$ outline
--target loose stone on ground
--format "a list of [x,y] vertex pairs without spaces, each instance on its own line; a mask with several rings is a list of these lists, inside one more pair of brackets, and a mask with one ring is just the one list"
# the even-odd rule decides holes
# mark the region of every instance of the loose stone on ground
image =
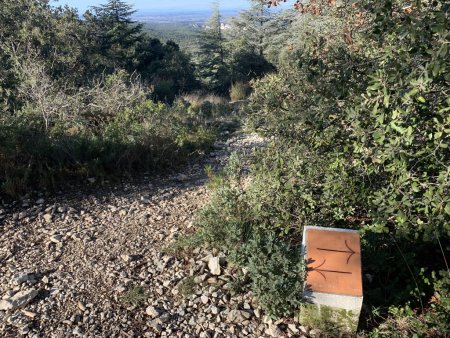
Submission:
[[273,337],[273,333],[285,337],[302,335],[296,323],[279,330],[263,322],[263,317],[251,293],[238,294],[228,288],[234,277],[231,270],[225,263],[221,253],[207,252],[197,249],[190,258],[166,256],[163,249],[181,234],[195,230],[193,221],[196,211],[208,201],[207,177],[204,171],[205,164],[217,171],[224,166],[231,152],[237,151],[249,158],[254,148],[263,147],[266,141],[256,135],[239,135],[216,144],[214,152],[204,159],[190,165],[181,173],[167,177],[145,178],[138,182],[125,181],[111,187],[89,190],[96,180],[88,179],[86,191],[76,190],[59,194],[52,198],[42,195],[35,199],[29,198],[7,205],[0,205],[0,228],[2,232],[0,239],[0,337],[51,337]]

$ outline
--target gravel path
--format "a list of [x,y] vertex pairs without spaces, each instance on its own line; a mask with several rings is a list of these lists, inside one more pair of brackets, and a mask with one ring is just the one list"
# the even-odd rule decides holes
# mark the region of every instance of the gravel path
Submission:
[[252,337],[302,336],[301,332],[306,330],[294,323],[270,322],[253,304],[251,294],[237,294],[232,291],[232,274],[223,265],[223,258],[220,253],[195,250],[192,258],[178,258],[165,255],[162,249],[181,233],[192,230],[192,221],[196,211],[208,201],[207,178],[203,169],[207,163],[217,170],[223,166],[231,152],[250,154],[253,148],[264,146],[264,140],[256,135],[233,135],[225,142],[217,142],[214,152],[206,158],[188,167],[183,173],[163,178],[153,177],[138,183],[124,183],[89,193],[82,191],[62,193],[51,199],[24,200],[11,205],[0,205],[0,337]]

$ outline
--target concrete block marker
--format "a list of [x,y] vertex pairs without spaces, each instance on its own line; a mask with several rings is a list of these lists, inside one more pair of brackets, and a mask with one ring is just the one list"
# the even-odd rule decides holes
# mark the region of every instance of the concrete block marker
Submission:
[[304,255],[308,268],[308,273],[304,295],[307,301],[301,308],[299,319],[301,324],[337,333],[353,333],[357,330],[363,299],[361,263],[360,238],[357,231],[342,229],[318,227],[305,227],[303,235],[303,245]]

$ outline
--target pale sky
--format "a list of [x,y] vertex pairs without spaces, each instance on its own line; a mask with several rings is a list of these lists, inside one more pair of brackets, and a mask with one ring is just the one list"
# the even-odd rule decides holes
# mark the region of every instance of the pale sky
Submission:
[[[173,10],[175,9],[183,11],[190,10],[203,10],[211,8],[212,0],[128,0],[127,2],[133,5],[135,9],[139,11],[148,10]],[[107,2],[107,0],[54,0],[50,2],[57,6],[69,5],[70,7],[74,7],[78,9],[80,13],[82,13],[91,6],[102,4]],[[224,10],[231,9],[243,9],[249,7],[249,2],[246,0],[220,0],[220,8]]]

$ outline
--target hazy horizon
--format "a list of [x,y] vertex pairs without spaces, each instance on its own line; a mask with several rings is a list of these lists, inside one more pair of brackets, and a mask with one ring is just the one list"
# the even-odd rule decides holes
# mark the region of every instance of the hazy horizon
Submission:
[[[211,9],[213,1],[209,0],[165,1],[163,2],[159,0],[132,0],[134,1],[126,1],[132,5],[137,12],[160,12],[183,11],[187,12],[196,11],[207,11]],[[100,1],[98,0],[55,0],[50,3],[55,6],[62,6],[67,5],[78,9],[81,14],[92,6],[98,6],[99,4],[103,4],[107,2],[107,0]],[[221,10],[237,10],[249,8],[249,1],[245,0],[219,0]]]

